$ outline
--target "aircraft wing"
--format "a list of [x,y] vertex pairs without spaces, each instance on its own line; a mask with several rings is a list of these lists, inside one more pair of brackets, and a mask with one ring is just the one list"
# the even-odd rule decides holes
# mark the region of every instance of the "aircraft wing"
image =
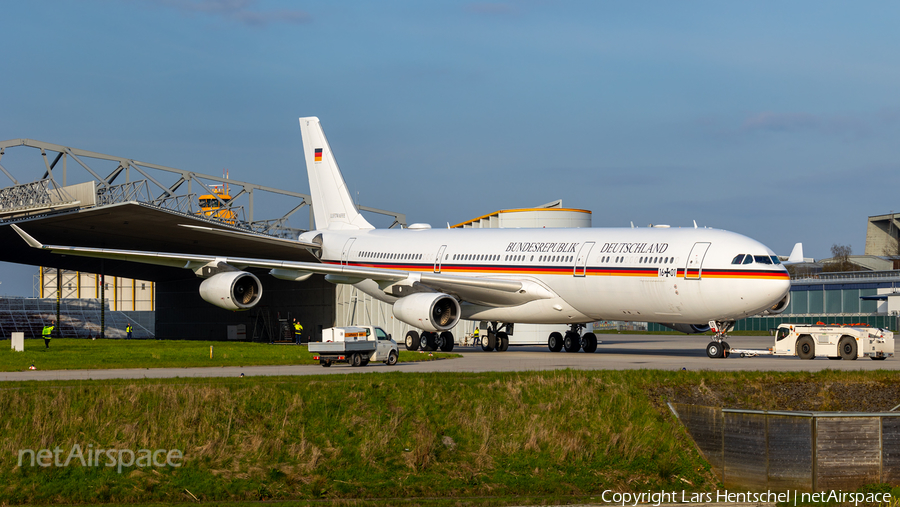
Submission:
[[185,224],[179,224],[180,227],[187,228],[200,233],[209,234],[213,234],[228,237],[252,238],[255,241],[260,241],[275,244],[287,244],[316,249],[318,249],[322,246],[314,243],[307,243],[292,239],[279,238],[258,234],[236,231],[232,230]]
[[538,299],[548,298],[553,296],[547,289],[531,281],[491,278],[469,277],[436,273],[421,273],[412,271],[362,267],[335,264],[234,257],[220,257],[205,255],[123,250],[42,244],[17,226],[11,223],[12,228],[32,247],[59,254],[111,259],[190,269],[199,276],[226,267],[239,269],[258,268],[269,269],[272,275],[282,279],[302,281],[312,274],[322,274],[333,283],[354,283],[369,279],[374,281],[389,294],[393,286],[410,287],[414,292],[423,290],[449,293],[466,302],[491,306],[514,306]]

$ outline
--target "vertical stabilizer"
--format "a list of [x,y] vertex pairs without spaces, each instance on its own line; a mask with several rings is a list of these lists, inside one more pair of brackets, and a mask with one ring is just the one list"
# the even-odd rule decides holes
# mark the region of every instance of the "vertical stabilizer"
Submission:
[[353,203],[350,195],[317,116],[299,118],[305,159],[307,168],[316,229],[373,229],[374,227],[365,220]]
[[791,254],[787,260],[782,263],[786,265],[792,264],[803,263],[804,261],[802,243],[796,243],[792,250]]

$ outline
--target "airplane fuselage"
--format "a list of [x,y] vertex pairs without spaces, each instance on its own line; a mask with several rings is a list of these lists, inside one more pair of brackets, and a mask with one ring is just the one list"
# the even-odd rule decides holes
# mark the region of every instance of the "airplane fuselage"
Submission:
[[[304,240],[322,234],[322,262],[347,266],[395,269],[417,273],[438,273],[527,282],[543,296],[521,304],[496,305],[465,302],[461,309],[463,319],[529,323],[574,323],[601,320],[616,320],[695,324],[704,324],[710,321],[731,321],[758,314],[781,300],[790,289],[790,276],[771,250],[755,240],[733,232],[702,228],[648,228],[493,229],[388,229],[313,231],[302,236]],[[398,300],[369,279],[354,285],[377,299],[392,303]],[[738,255],[746,256],[735,264]]]

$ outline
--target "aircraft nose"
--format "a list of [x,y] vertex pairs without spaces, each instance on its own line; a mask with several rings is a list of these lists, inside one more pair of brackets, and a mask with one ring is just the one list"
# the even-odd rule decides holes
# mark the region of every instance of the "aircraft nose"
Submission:
[[760,297],[759,304],[765,308],[770,308],[778,304],[784,299],[785,295],[789,293],[791,285],[789,275],[785,274],[784,278],[768,280],[765,285],[765,289],[759,293]]

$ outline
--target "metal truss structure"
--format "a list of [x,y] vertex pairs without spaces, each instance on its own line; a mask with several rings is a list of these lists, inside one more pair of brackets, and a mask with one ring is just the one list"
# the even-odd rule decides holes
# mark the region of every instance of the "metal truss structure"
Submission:
[[[266,186],[133,160],[50,143],[26,139],[0,140],[0,169],[14,185],[0,190],[0,220],[13,214],[52,213],[62,209],[105,205],[132,201],[202,218],[222,224],[258,233],[281,237],[296,237],[301,230],[289,227],[288,219],[305,206],[309,206],[310,228],[313,229],[314,218],[309,195]],[[43,175],[32,183],[21,183],[1,164],[7,148],[26,147],[39,150],[43,163]],[[266,199],[269,194],[285,195],[293,207],[279,218],[261,220],[255,219],[254,204],[257,199]],[[228,215],[205,216],[199,208],[195,186],[217,199],[221,208],[229,211]],[[392,227],[407,225],[404,214],[369,207],[359,206],[361,211],[393,217]],[[211,184],[226,185],[235,190],[230,200],[224,201],[209,189]],[[100,169],[99,165],[116,166],[110,173]],[[70,185],[74,175],[79,185]],[[73,167],[80,175],[71,174]]]

